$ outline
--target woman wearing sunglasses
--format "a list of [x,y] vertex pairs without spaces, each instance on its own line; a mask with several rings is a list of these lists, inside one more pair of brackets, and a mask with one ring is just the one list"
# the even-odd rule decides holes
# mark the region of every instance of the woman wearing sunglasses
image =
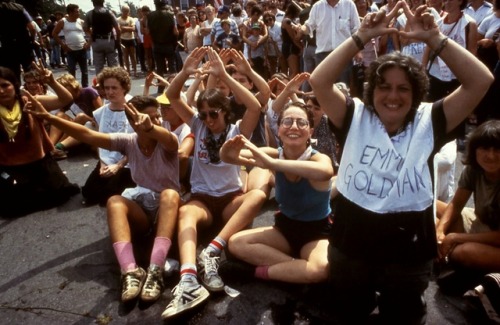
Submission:
[[[282,145],[278,148],[258,148],[241,135],[227,141],[221,151],[222,160],[237,165],[250,165],[268,169],[274,172],[276,197],[280,210],[275,216],[275,226],[257,228],[241,231],[230,238],[228,248],[232,255],[249,264],[244,270],[241,266],[237,270],[244,271],[248,275],[267,280],[275,280],[294,283],[316,283],[326,281],[328,277],[328,265],[327,254],[330,223],[330,193],[334,172],[330,158],[311,148],[311,139],[314,125],[313,112],[304,104],[297,102],[285,105],[278,118],[278,134]],[[233,263],[228,262],[222,270],[224,274],[242,277],[243,272],[235,272],[236,268],[232,268]]]
[[[162,314],[162,318],[166,319],[195,306],[208,298],[209,291],[214,292],[224,290],[224,284],[218,273],[218,268],[220,256],[230,236],[249,225],[266,199],[265,193],[259,190],[254,190],[242,193],[242,183],[239,176],[240,167],[221,161],[219,151],[225,141],[239,134],[250,137],[258,121],[260,113],[260,104],[251,92],[234,79],[227,73],[219,56],[212,48],[197,48],[187,58],[182,69],[172,82],[166,93],[172,106],[186,123],[190,125],[192,132],[195,136],[195,147],[191,178],[191,199],[180,208],[178,233],[181,265],[181,278],[179,284],[173,290],[174,297]],[[208,73],[225,83],[247,108],[239,125],[229,124],[230,114],[229,99],[217,89],[207,89],[198,96],[197,102],[198,114],[180,98],[181,89],[188,77],[197,72]],[[215,224],[218,234],[200,254],[197,267],[196,261],[197,233],[198,226],[207,227]],[[208,70],[201,71],[197,68],[206,54],[209,60]],[[199,270],[204,287],[200,285],[197,278]]]
[[[343,149],[336,185],[338,192],[328,253],[332,300],[336,317],[347,323],[365,323],[371,311],[378,305],[381,324],[424,324],[427,316],[423,294],[428,285],[433,261],[437,252],[433,209],[432,161],[435,152],[453,137],[452,132],[472,111],[486,92],[493,79],[487,68],[470,53],[440,32],[429,9],[422,5],[413,14],[405,1],[399,1],[391,12],[380,11],[366,15],[357,33],[334,50],[312,73],[310,82],[320,104],[336,129],[336,135]],[[432,103],[421,103],[430,84],[425,71],[417,60],[397,52],[382,56],[371,63],[366,75],[366,86],[363,100],[348,97],[333,85],[347,63],[372,38],[391,33],[398,33],[402,36],[424,42],[447,64],[460,81],[461,86],[442,100]],[[387,26],[402,7],[407,18],[408,31],[398,31]]]

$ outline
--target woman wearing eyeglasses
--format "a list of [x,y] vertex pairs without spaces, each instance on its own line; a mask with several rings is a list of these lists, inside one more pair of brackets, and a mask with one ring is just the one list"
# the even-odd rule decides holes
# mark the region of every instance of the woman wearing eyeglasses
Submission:
[[223,161],[237,165],[251,165],[268,169],[274,172],[276,197],[280,210],[275,216],[275,226],[257,228],[241,231],[230,238],[228,247],[231,254],[248,264],[246,268],[232,267],[233,263],[224,264],[223,274],[241,277],[245,275],[267,280],[275,280],[294,283],[316,283],[326,281],[328,277],[328,267],[327,252],[331,209],[329,203],[332,179],[334,172],[330,158],[311,148],[311,137],[313,132],[314,120],[312,111],[304,104],[297,102],[285,105],[278,118],[278,134],[282,145],[278,148],[258,148],[242,136],[238,136],[226,142],[221,151]]
[[[162,318],[167,319],[181,312],[194,307],[208,298],[210,292],[224,291],[224,284],[218,273],[218,268],[220,256],[230,236],[249,225],[266,199],[265,193],[259,190],[253,190],[243,193],[240,177],[240,167],[221,161],[219,151],[225,141],[239,134],[250,137],[257,124],[260,113],[260,104],[250,91],[234,79],[227,73],[219,56],[212,48],[197,48],[187,58],[181,71],[177,75],[166,92],[172,106],[183,120],[190,125],[192,132],[195,136],[195,142],[191,181],[191,199],[179,209],[179,226],[178,231],[181,266],[181,278],[179,284],[173,290],[174,297],[162,314]],[[198,96],[197,102],[198,114],[180,98],[181,89],[188,77],[197,72],[208,73],[224,82],[231,90],[233,95],[239,98],[247,109],[240,123],[236,125],[229,123],[230,113],[229,99],[217,89],[207,89]],[[197,264],[196,252],[198,227],[213,226],[217,227],[218,234],[201,253]],[[209,69],[202,71],[197,68],[206,54],[209,59]],[[197,278],[198,270],[204,287],[200,285]]]
[[[365,324],[372,310],[378,305],[381,324],[424,324],[427,316],[423,294],[427,287],[437,249],[433,210],[432,159],[436,151],[453,137],[452,131],[472,112],[494,79],[491,73],[472,54],[440,32],[429,9],[422,5],[413,14],[407,3],[401,0],[390,13],[383,11],[367,14],[356,34],[336,48],[312,73],[310,82],[319,102],[335,128],[335,133],[343,148],[336,184],[338,193],[328,252],[332,300],[331,305],[340,323]],[[363,100],[348,97],[333,85],[347,63],[372,38],[396,32],[402,36],[425,42],[449,67],[462,84],[457,90],[443,99],[434,103],[422,103],[429,82],[425,71],[417,60],[397,52],[382,56],[370,64],[367,74],[365,91]],[[398,31],[387,26],[402,7],[407,18],[408,31]]]

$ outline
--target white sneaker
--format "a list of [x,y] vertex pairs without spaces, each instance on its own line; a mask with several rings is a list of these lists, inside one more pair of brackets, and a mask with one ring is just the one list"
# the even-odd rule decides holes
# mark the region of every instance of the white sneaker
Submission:
[[172,291],[174,296],[164,311],[161,315],[162,319],[166,319],[176,315],[186,310],[193,308],[201,303],[206,300],[209,296],[209,292],[195,280],[185,280],[180,282]]

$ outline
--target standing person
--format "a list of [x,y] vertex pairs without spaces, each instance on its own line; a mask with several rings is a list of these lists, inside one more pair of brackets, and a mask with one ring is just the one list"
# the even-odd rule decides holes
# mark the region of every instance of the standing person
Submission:
[[[155,301],[160,297],[163,290],[163,267],[169,250],[177,219],[177,213],[180,201],[178,176],[177,139],[175,135],[160,126],[158,104],[154,98],[144,97],[136,97],[126,106],[126,115],[135,132],[131,134],[106,134],[87,129],[83,126],[55,117],[46,112],[42,105],[33,98],[27,108],[31,114],[50,121],[78,140],[94,146],[121,152],[129,157],[134,179],[138,185],[110,198],[107,205],[107,217],[110,235],[114,251],[121,270],[121,302],[129,302],[140,295],[141,300],[149,302]],[[139,266],[134,255],[133,244],[138,242],[138,238],[152,233],[155,234],[147,272]]]
[[136,38],[136,48],[137,60],[139,63],[141,68],[141,72],[145,73],[147,71],[145,59],[144,42],[144,37],[143,30],[141,25],[143,20],[144,15],[142,9],[139,9],[137,12],[138,16],[135,20]]
[[[358,14],[354,2],[350,0],[320,0],[312,6],[308,19],[304,25],[300,25],[300,31],[305,34],[312,36],[313,31],[316,31],[316,45],[317,45],[315,58],[317,66],[335,49],[343,42],[356,32],[360,24]],[[349,85],[350,73],[352,61],[347,64],[344,71],[337,81],[341,81]]]
[[282,42],[281,23],[275,21],[275,16],[270,12],[268,11],[263,14],[263,20],[267,28],[269,37],[266,44],[267,48],[268,57],[267,57],[269,65],[268,69],[269,77],[281,70],[281,62],[283,59],[281,51],[282,46]]
[[303,45],[300,39],[301,34],[295,26],[297,26],[295,22],[299,15],[301,9],[297,7],[294,3],[290,3],[285,12],[285,16],[281,24],[282,43],[282,47],[281,51],[283,56],[287,63],[288,71],[283,71],[288,74],[289,78],[292,78],[300,72],[300,58],[302,53]]
[[[437,23],[441,32],[475,55],[477,47],[477,25],[471,17],[463,13],[463,10],[467,4],[467,0],[458,0],[456,1],[446,1],[444,6],[445,10],[445,14]],[[430,84],[428,101],[435,101],[440,99],[451,93],[460,86],[460,82],[456,76],[452,73],[448,65],[439,57],[432,53],[429,47],[426,47],[422,60],[423,66],[428,67],[428,71],[430,78]]]
[[[452,131],[470,114],[487,90],[493,79],[488,69],[468,51],[441,33],[430,12],[423,6],[412,13],[406,2],[399,2],[391,12],[368,13],[357,33],[334,50],[312,73],[310,82],[319,102],[335,128],[336,137],[347,150],[343,151],[336,183],[338,195],[329,248],[330,278],[333,301],[338,316],[346,323],[364,323],[377,303],[383,324],[425,324],[426,310],[423,294],[429,282],[433,260],[437,251],[433,211],[432,160],[434,152],[449,140]],[[370,65],[364,99],[349,98],[333,85],[347,63],[370,40],[383,34],[398,33],[395,29],[387,27],[400,8],[404,10],[410,30],[398,34],[424,42],[443,59],[460,81],[462,86],[439,102],[421,103],[428,88],[428,79],[419,62],[397,52],[381,56]]]
[[203,38],[200,32],[200,25],[198,15],[194,14],[189,16],[189,21],[190,25],[185,31],[183,41],[184,47],[184,51],[189,54],[196,48],[203,46]]
[[202,22],[201,26],[200,33],[203,37],[203,46],[212,46],[213,42],[211,36],[211,34],[212,28],[214,24],[218,19],[215,15],[215,8],[212,6],[207,6],[204,10],[204,11],[206,15],[206,19]]
[[124,65],[130,76],[131,74],[131,68],[132,66],[133,76],[137,78],[137,64],[135,48],[136,46],[136,41],[135,37],[136,33],[135,20],[134,18],[130,16],[130,7],[127,5],[123,5],[121,9],[121,16],[117,20],[121,30],[120,45],[121,45]]
[[[13,71],[4,67],[0,67],[0,175],[0,196],[2,200],[0,207],[0,216],[5,217],[21,216],[35,211],[47,209],[60,205],[79,192],[78,186],[70,183],[50,153],[54,148],[45,129],[43,122],[26,113],[23,109],[24,102],[22,96],[28,96],[28,91],[22,93],[19,80]],[[55,101],[47,98],[46,102]],[[47,71],[48,75],[52,76],[51,72]],[[50,97],[41,95],[40,97]]]
[[141,30],[144,38],[143,48],[144,46],[144,54],[147,68],[147,72],[150,73],[155,70],[155,66],[153,58],[152,45],[152,41],[151,36],[149,30],[147,26],[147,18],[151,11],[148,6],[143,6],[141,9],[142,13],[141,26]]
[[104,0],[92,0],[94,7],[94,9],[88,12],[85,17],[84,30],[89,35],[92,48],[92,52],[96,74],[97,76],[102,70],[106,62],[108,67],[118,66],[118,58],[115,46],[115,36],[118,41],[120,39],[121,31],[115,16],[108,9],[104,8]]
[[[157,74],[163,77],[167,72],[167,63],[168,65],[168,73],[173,73],[177,72],[176,64],[175,51],[177,44],[177,40],[178,32],[173,13],[169,12],[166,7],[167,5],[167,0],[155,0],[154,2],[156,9],[147,16],[147,27],[153,43],[153,55],[157,70]],[[158,86],[158,93],[163,93],[164,89],[164,86]]]
[[[75,4],[70,4],[66,7],[67,17],[59,20],[53,31],[53,36],[57,43],[67,55],[68,70],[70,74],[76,77],[76,65],[79,64],[81,75],[81,83],[82,87],[89,87],[87,55],[87,50],[90,46],[85,37],[85,33],[83,27],[83,20],[79,18],[79,7]],[[63,31],[64,39],[61,39],[58,34]]]
[[228,248],[232,255],[252,265],[250,275],[260,279],[299,283],[312,283],[325,282],[328,277],[328,238],[330,226],[330,192],[334,173],[331,160],[326,156],[311,148],[311,138],[314,125],[312,112],[301,103],[291,103],[282,110],[278,119],[279,129],[279,136],[282,141],[280,148],[259,148],[240,135],[227,141],[221,149],[221,157],[225,162],[240,165],[250,165],[268,169],[274,172],[276,197],[279,207],[273,226],[256,228],[239,232],[230,237]]
[[230,12],[230,11],[229,7],[225,6],[226,5],[219,7],[218,12],[218,18],[213,24],[211,30],[211,45],[216,40],[218,36],[222,34],[224,31],[222,27],[221,22],[224,20],[228,20],[230,24],[230,28],[231,32],[239,37],[240,35],[238,26],[235,21],[229,18]]
[[492,3],[484,0],[470,0],[464,10],[464,13],[472,17],[475,21],[478,27],[482,22],[483,20],[494,12]]
[[[212,292],[224,291],[224,284],[218,273],[218,267],[221,254],[231,235],[244,228],[253,220],[265,199],[265,194],[258,189],[242,193],[242,183],[239,176],[240,167],[224,163],[220,159],[219,151],[225,141],[239,134],[250,136],[258,121],[260,105],[256,98],[225,71],[222,61],[213,48],[198,48],[186,59],[183,70],[174,78],[166,93],[172,106],[183,120],[190,125],[195,138],[195,148],[191,178],[191,199],[180,208],[178,234],[181,264],[181,278],[179,284],[173,290],[173,298],[162,314],[162,319],[167,319],[196,306],[208,298],[210,294],[205,287]],[[210,64],[207,72],[220,79],[230,88],[234,95],[239,97],[247,108],[242,121],[237,125],[229,123],[229,99],[217,89],[208,89],[199,95],[197,100],[198,114],[180,98],[181,89],[188,77],[196,72],[201,61],[207,52]],[[218,234],[198,256],[198,267],[196,253],[199,227],[216,226]],[[204,286],[198,283],[198,268],[200,271],[200,279]]]
[[32,23],[32,18],[26,11],[22,5],[14,3],[9,0],[0,0],[0,29],[1,33],[0,60],[0,65],[9,68],[16,76],[19,83],[21,80],[21,65],[26,72],[31,69],[31,63],[34,59],[33,50],[33,37],[36,31]]

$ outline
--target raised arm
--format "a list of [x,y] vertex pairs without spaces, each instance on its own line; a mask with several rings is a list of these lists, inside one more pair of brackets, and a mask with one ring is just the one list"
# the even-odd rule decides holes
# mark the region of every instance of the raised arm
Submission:
[[180,96],[184,84],[191,74],[194,74],[199,71],[198,66],[208,50],[208,48],[203,47],[196,49],[187,57],[181,70],[172,81],[170,85],[167,89],[166,94],[173,108],[179,116],[185,123],[190,124],[191,120],[195,114],[195,112]]
[[38,64],[33,61],[32,66],[43,78],[43,82],[48,84],[55,92],[56,96],[48,95],[39,95],[36,97],[44,107],[50,111],[64,108],[73,101],[73,97],[69,91],[56,80],[51,70],[44,68],[40,60]]
[[262,106],[266,105],[271,95],[271,91],[269,86],[265,80],[252,68],[241,52],[234,49],[231,49],[230,55],[236,70],[245,75],[251,80],[258,92],[255,96],[261,105]]
[[283,90],[277,97],[272,104],[272,109],[277,113],[281,112],[282,108],[291,100],[293,101],[291,102],[300,101],[296,95],[304,81],[309,80],[310,74],[306,72],[298,74],[294,77],[288,82]]
[[221,150],[221,159],[226,162],[236,164],[249,164],[274,171],[291,173],[310,180],[320,182],[329,182],[334,175],[334,173],[330,158],[322,154],[317,154],[311,157],[311,160],[291,160],[278,158],[277,149],[271,148],[259,148],[244,137],[240,135],[235,137],[224,144]]
[[217,53],[211,48],[209,48],[207,53],[210,61],[210,68],[208,73],[212,73],[228,86],[231,90],[233,95],[239,99],[246,108],[245,113],[240,124],[240,132],[247,137],[250,137],[256,126],[260,115],[260,110],[261,106],[259,102],[250,91],[229,75],[226,71],[223,62]]
[[346,112],[346,99],[344,95],[334,84],[339,77],[344,69],[358,52],[363,49],[365,44],[373,38],[393,32],[397,32],[396,28],[387,28],[390,21],[396,14],[399,7],[397,4],[394,9],[387,16],[383,10],[376,13],[370,13],[365,16],[358,32],[344,42],[331,53],[327,57],[320,65],[316,67],[310,78],[309,82],[321,106],[333,124],[338,128],[342,128]]
[[461,123],[474,109],[483,97],[493,81],[493,77],[486,66],[479,61],[473,54],[456,43],[440,32],[432,18],[431,14],[425,11],[427,7],[423,6],[419,7],[413,15],[404,1],[401,5],[407,17],[411,28],[411,32],[401,32],[404,36],[418,39],[425,42],[432,51],[437,52],[439,56],[447,65],[460,82],[461,86],[445,98],[443,103],[443,107],[447,122],[446,131],[449,132]]
[[40,102],[28,92],[24,90],[23,95],[29,98],[24,107],[24,110],[38,118],[44,119],[68,135],[80,141],[91,145],[92,146],[98,147],[110,150],[111,148],[111,140],[109,134],[97,132],[87,128],[82,125],[63,119],[49,113]]

